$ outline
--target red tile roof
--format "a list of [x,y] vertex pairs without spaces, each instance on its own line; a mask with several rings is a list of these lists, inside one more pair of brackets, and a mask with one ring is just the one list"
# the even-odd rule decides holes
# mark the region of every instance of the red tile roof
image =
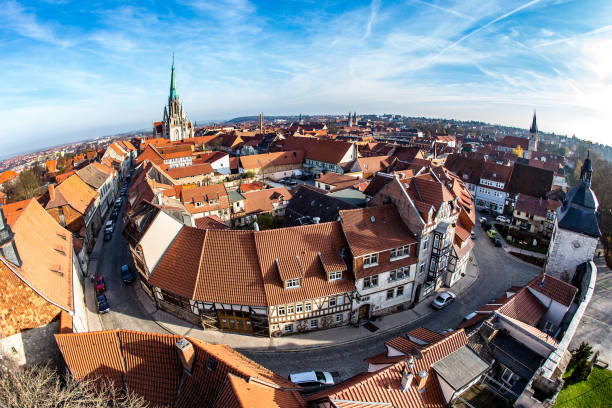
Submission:
[[214,215],[210,216],[200,217],[195,220],[196,227],[200,229],[229,229],[230,227],[223,222],[218,216]]
[[[325,223],[261,231],[254,234],[259,263],[263,277],[266,298],[269,305],[275,305],[288,303],[348,292],[354,289],[354,283],[352,277],[345,271],[341,280],[329,281],[318,253],[330,252],[347,255],[346,246],[339,222]],[[275,259],[298,257],[304,275],[298,288],[285,289],[278,270]],[[279,245],[279,243],[291,243],[291,245]]]
[[337,164],[341,162],[348,151],[353,147],[352,143],[307,137],[288,137],[284,142],[283,146],[286,151],[301,150],[305,152],[305,158],[308,159],[328,163]]
[[284,205],[284,202],[290,200],[292,196],[285,186],[257,191],[252,191],[243,193],[244,199],[244,208],[246,214],[253,214],[269,212],[273,211],[275,209],[274,202],[278,205]]
[[51,200],[46,204],[46,209],[54,208],[66,204],[66,203],[80,213],[85,214],[87,210],[94,202],[98,194],[98,193],[87,185],[79,176],[75,174],[69,177],[64,181],[55,187],[55,195],[57,200]]
[[548,274],[541,274],[541,275],[533,279],[527,286],[566,306],[571,306],[578,289],[572,285],[554,277]]
[[74,311],[72,284],[72,235],[58,224],[42,207],[34,198],[20,203],[20,210],[15,210],[11,215],[9,224],[14,234],[14,241],[20,261],[19,265],[10,264],[13,271],[29,286],[48,301],[67,311]]
[[528,289],[524,288],[516,294],[510,298],[511,299],[496,311],[507,316],[521,321],[530,325],[535,326],[544,314],[546,313],[547,309]]
[[262,190],[266,187],[262,183],[258,181],[253,181],[255,182],[241,184],[239,187],[239,191],[241,192],[245,192]]
[[416,244],[417,240],[402,220],[394,205],[384,205],[386,206],[371,207],[349,210],[342,210],[338,212],[340,216],[343,228],[352,252],[354,256],[361,256],[395,248],[410,244]]
[[214,170],[209,163],[203,163],[190,166],[176,167],[167,169],[166,171],[172,178],[177,179],[196,176],[205,175],[210,175],[214,174]]
[[334,172],[330,172],[321,175],[314,181],[321,183],[331,185],[332,187],[331,191],[335,191],[351,187],[364,181],[363,179],[346,175],[342,175]]
[[288,151],[242,156],[239,159],[242,168],[246,170],[260,169],[260,168],[280,166],[293,165],[301,165],[304,161],[304,151],[300,150],[295,150],[291,151]]
[[[153,405],[185,407],[197,406],[211,408],[222,392],[229,373],[250,382],[258,380],[273,385],[268,389],[270,394],[287,401],[292,397],[299,402],[299,398],[294,391],[282,391],[278,388],[291,388],[295,385],[224,345],[212,345],[196,339],[186,338],[192,343],[195,354],[195,361],[190,374],[184,372],[175,343],[183,337],[171,335],[135,332],[124,330],[107,331],[72,334],[57,334],[56,340],[69,370],[77,381],[87,378],[113,381],[120,388],[126,387]],[[265,396],[261,390],[260,398],[274,398],[271,396]]]
[[12,170],[8,170],[0,174],[0,184],[2,184],[11,180],[15,178],[20,174]]
[[298,408],[305,407],[306,403],[297,391],[286,391],[272,387],[264,383],[259,382],[242,378],[229,373],[227,379],[217,401],[215,403],[214,408],[260,408],[264,407],[268,408]]
[[195,299],[195,293],[196,284],[200,270],[200,264],[206,231],[201,229],[184,226],[170,245],[152,272],[149,282],[153,285],[163,288],[171,292],[190,299]]

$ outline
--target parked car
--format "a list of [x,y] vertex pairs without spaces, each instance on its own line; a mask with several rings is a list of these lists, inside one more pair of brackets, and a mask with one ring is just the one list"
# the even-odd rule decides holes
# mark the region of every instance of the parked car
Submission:
[[498,237],[499,238],[495,238],[494,243],[495,246],[498,247],[502,247],[502,242],[500,238]]
[[107,313],[111,310],[110,309],[106,296],[104,294],[100,294],[97,296],[97,300],[98,310],[100,314],[103,314]]
[[296,180],[289,178],[288,178],[286,182],[286,185],[290,187],[294,187],[298,185],[298,182]]
[[493,229],[491,229],[487,231],[487,235],[489,238],[495,240],[493,239],[497,238],[497,231]]
[[479,220],[481,224],[488,223],[488,221],[486,217],[480,217],[480,219]]
[[119,197],[115,202],[115,207],[116,207],[120,208],[123,202],[123,198],[121,197]]
[[476,239],[476,235],[474,231],[473,230],[470,234],[470,236],[472,240]]
[[114,222],[111,220],[109,220],[105,225],[105,233],[108,232],[112,233],[114,230]]
[[134,276],[129,265],[126,264],[121,267],[121,277],[123,281],[124,284],[131,284],[134,280]]
[[310,371],[306,372],[294,373],[289,375],[289,380],[303,388],[300,392],[307,393],[311,393],[330,386],[334,386],[334,381],[331,373],[323,371]]
[[112,232],[108,231],[105,231],[104,234],[104,241],[110,241],[112,238]]
[[97,292],[102,292],[106,291],[106,288],[104,278],[103,276],[97,276],[94,281],[95,283],[95,288]]
[[500,215],[496,217],[496,221],[503,223],[510,223],[510,220],[504,216],[502,215]]
[[432,307],[439,310],[445,307],[456,299],[456,295],[453,292],[447,291],[439,294],[432,302]]
[[112,212],[110,216],[110,220],[115,221],[118,219],[119,211],[116,207]]

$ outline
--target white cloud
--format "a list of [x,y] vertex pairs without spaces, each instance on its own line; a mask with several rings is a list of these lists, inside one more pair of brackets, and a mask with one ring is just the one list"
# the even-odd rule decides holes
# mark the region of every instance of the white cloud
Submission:
[[0,16],[5,26],[21,36],[51,44],[63,47],[67,47],[73,45],[73,41],[64,38],[60,38],[56,33],[54,28],[49,24],[45,24],[38,22],[35,14],[29,12],[17,2],[12,0],[8,0],[0,4]]

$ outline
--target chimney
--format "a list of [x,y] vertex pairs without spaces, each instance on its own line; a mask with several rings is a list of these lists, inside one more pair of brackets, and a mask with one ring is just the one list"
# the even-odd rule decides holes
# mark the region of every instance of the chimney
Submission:
[[414,369],[414,357],[415,356],[411,355],[410,356],[407,360],[408,365],[411,370]]
[[427,371],[423,370],[418,373],[418,380],[417,378],[418,383],[418,387],[419,391],[423,390],[425,387],[426,382],[428,374]]
[[313,224],[319,224],[320,222],[320,217],[314,217],[312,218]]
[[256,221],[255,223],[254,221],[253,226],[254,231],[258,231],[260,230],[259,227],[258,223]]
[[407,370],[405,366],[402,369],[402,375],[400,385],[402,391],[404,392],[408,391],[411,387],[413,378],[413,374]]
[[48,188],[49,193],[50,201],[53,201],[55,198],[55,193],[54,184],[50,184],[49,183]]
[[192,343],[187,340],[186,338],[182,338],[175,343],[176,348],[183,367],[185,370],[191,373],[195,360],[195,352]]

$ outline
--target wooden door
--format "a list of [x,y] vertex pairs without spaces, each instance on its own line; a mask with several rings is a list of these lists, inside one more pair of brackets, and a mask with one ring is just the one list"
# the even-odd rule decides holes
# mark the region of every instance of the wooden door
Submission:
[[369,310],[370,306],[369,304],[365,304],[365,305],[360,306],[358,316],[359,320],[364,319],[368,319],[369,317]]

